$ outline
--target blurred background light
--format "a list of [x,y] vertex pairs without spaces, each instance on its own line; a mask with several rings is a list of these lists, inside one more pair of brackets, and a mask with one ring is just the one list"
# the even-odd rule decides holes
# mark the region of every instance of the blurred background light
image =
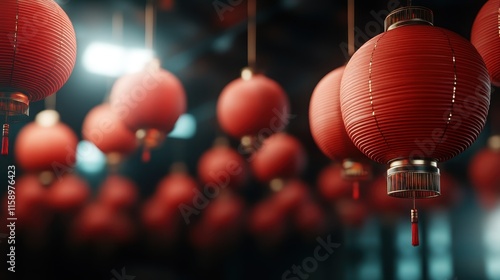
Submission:
[[189,139],[193,137],[195,135],[197,126],[196,120],[194,116],[190,114],[184,114],[179,117],[179,118],[176,123],[174,129],[173,129],[168,136],[172,138],[185,139]]
[[147,63],[153,59],[154,55],[153,50],[133,48],[125,48],[121,46],[106,43],[96,42],[90,44],[85,51],[83,57],[83,64],[88,71],[92,73],[112,77],[119,77],[125,74],[137,72],[144,68]]
[[83,173],[89,174],[93,174],[101,172],[105,168],[106,164],[106,156],[92,143],[88,141],[82,140],[84,141],[80,141],[77,147],[76,160],[76,166],[77,170]]

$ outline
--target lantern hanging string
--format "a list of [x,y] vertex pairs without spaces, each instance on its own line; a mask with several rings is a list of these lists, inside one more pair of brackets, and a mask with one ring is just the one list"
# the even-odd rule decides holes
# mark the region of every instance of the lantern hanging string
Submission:
[[153,0],[148,0],[145,10],[145,44],[146,48],[152,50],[154,45],[154,35],[155,13],[155,1]]
[[355,51],[355,0],[348,0],[348,52],[350,58],[354,53]]
[[247,54],[248,66],[252,71],[256,71],[256,17],[257,9],[256,4],[256,0],[248,0],[248,9],[247,14],[248,12],[247,29]]
[[45,98],[44,102],[45,104],[45,109],[48,110],[56,110],[56,93],[55,93]]

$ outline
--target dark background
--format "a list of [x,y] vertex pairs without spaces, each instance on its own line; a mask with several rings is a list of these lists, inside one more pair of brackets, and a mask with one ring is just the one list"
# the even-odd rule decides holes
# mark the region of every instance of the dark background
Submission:
[[[216,137],[222,135],[215,116],[215,105],[220,92],[227,83],[238,77],[242,68],[246,66],[246,1],[225,12],[222,21],[211,0],[160,1],[164,7],[158,10],[155,35],[155,50],[164,68],[172,72],[183,82],[188,98],[188,112],[196,116],[197,130],[194,138],[186,140],[168,138],[160,149],[154,151],[151,163],[141,163],[139,152],[131,156],[122,166],[121,172],[137,182],[144,198],[151,194],[158,180],[165,175],[173,162],[184,161],[194,175],[197,161],[200,155],[211,146]],[[310,96],[315,86],[324,75],[348,61],[340,44],[347,42],[347,1],[307,0],[258,0],[257,53],[258,69],[281,84],[290,98],[292,111],[296,118],[292,119],[286,131],[299,138],[308,151],[309,164],[302,178],[314,186],[316,175],[329,161],[315,146],[308,128],[308,107]],[[88,251],[73,251],[60,242],[62,234],[56,227],[46,247],[37,251],[20,248],[18,279],[113,279],[112,269],[120,271],[122,267],[137,280],[148,279],[281,279],[282,272],[310,255],[317,243],[301,241],[292,234],[284,244],[273,251],[261,251],[247,238],[227,256],[208,261],[195,254],[187,244],[179,244],[179,249],[168,252],[153,250],[145,245],[145,240],[110,255],[101,255]],[[125,21],[122,43],[127,46],[144,47],[144,0],[88,0],[84,1],[66,0],[59,2],[74,24],[78,42],[77,64],[69,81],[57,94],[57,107],[62,119],[81,137],[82,121],[89,110],[103,101],[114,80],[87,72],[83,67],[81,58],[87,46],[94,41],[110,41],[112,30],[112,14],[118,11],[123,13]],[[478,205],[467,179],[466,169],[471,156],[483,146],[492,130],[489,123],[472,148],[443,166],[458,179],[465,194],[464,201],[450,212],[446,219],[451,225],[453,276],[459,279],[486,279],[484,265],[487,256],[482,241],[483,220],[487,216]],[[376,218],[365,231],[345,228],[340,225],[331,228],[332,239],[343,245],[308,279],[377,279],[369,276],[355,277],[356,266],[372,250],[382,266],[383,279],[397,279],[396,254],[397,225],[384,223]],[[484,1],[448,0],[413,1],[414,5],[426,6],[434,11],[435,25],[449,29],[469,39],[472,22]],[[381,20],[387,13],[388,2],[404,4],[404,1],[356,1],[357,47],[383,30]],[[429,268],[427,264],[431,249],[426,245],[418,250],[418,259],[422,262],[423,278],[427,278]],[[31,105],[31,119],[44,107],[43,101]],[[375,245],[362,243],[363,234],[376,237]],[[95,187],[106,174],[87,178]],[[260,192],[249,190],[248,195],[250,200],[258,198]],[[12,133],[14,139],[22,124],[16,124]],[[255,183],[249,188],[260,188]]]

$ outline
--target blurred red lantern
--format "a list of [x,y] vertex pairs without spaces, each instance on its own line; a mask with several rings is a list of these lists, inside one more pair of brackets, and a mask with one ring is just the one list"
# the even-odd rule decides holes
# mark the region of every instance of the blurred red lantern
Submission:
[[[463,38],[450,31],[432,26],[432,11],[421,7],[405,7],[392,12],[386,19],[386,27],[390,30],[370,40],[357,51],[346,66],[341,86],[341,109],[346,130],[353,143],[366,155],[375,161],[390,165],[388,172],[388,195],[406,198],[428,198],[440,195],[438,162],[447,160],[459,154],[473,143],[483,128],[486,120],[490,98],[490,80],[483,60],[472,44]],[[416,209],[412,209],[412,226],[416,235],[418,217]],[[412,244],[418,245],[416,238]]]
[[[33,231],[44,229],[48,224],[49,215],[46,203],[46,189],[40,182],[37,176],[31,175],[25,175],[15,179],[15,205],[8,204],[15,209],[15,215],[18,220],[16,224],[19,228],[24,228]],[[9,206],[5,205],[5,210],[7,210]]]
[[284,183],[283,187],[271,196],[271,202],[275,205],[277,210],[286,215],[291,213],[297,209],[300,205],[310,198],[309,193],[309,189],[307,184],[297,179],[293,179]]
[[351,183],[345,180],[342,176],[343,168],[338,164],[332,164],[322,169],[318,176],[317,180],[317,184],[319,191],[323,198],[329,201],[333,201],[346,196],[350,193],[351,189]]
[[307,201],[299,205],[293,214],[293,221],[296,228],[304,237],[309,239],[313,239],[322,234],[323,234],[326,229],[327,224],[326,223],[327,219],[326,219],[322,209],[319,205],[311,200],[307,200]]
[[[54,1],[7,0],[2,2],[2,7],[0,14],[0,113],[4,115],[6,120],[16,121],[20,118],[28,115],[30,102],[40,100],[58,91],[66,82],[74,68],[76,56],[76,39],[74,30],[71,22],[61,7]],[[9,126],[6,122],[3,127],[2,154],[8,154],[8,140]]]
[[370,168],[366,162],[365,156],[356,148],[347,134],[342,118],[340,103],[340,94],[341,80],[345,69],[345,65],[334,70],[325,76],[317,85],[311,97],[309,108],[309,118],[311,133],[316,143],[323,153],[333,160],[343,161],[342,177],[353,182],[353,199],[359,198],[359,181],[363,181],[371,178],[371,172]]
[[251,167],[256,178],[262,182],[268,182],[276,178],[287,178],[299,176],[306,166],[306,153],[301,143],[293,136],[283,133],[278,133],[273,135],[264,141],[262,147],[251,157]]
[[286,94],[279,84],[261,74],[253,75],[248,72],[243,72],[243,77],[233,81],[226,86],[219,97],[217,105],[217,114],[218,120],[223,130],[230,135],[236,138],[241,138],[245,136],[257,136],[261,140],[266,136],[281,131],[288,124],[289,106],[289,102]]
[[137,203],[138,199],[138,188],[134,182],[124,177],[116,175],[110,175],[103,182],[100,187],[98,198],[98,202],[109,208],[113,210],[126,210],[130,209]]
[[369,214],[368,209],[365,204],[361,203],[360,201],[343,199],[344,200],[338,200],[335,205],[339,217],[342,224],[352,227],[359,227],[363,225]]
[[471,36],[471,41],[483,58],[490,75],[492,83],[496,86],[500,86],[500,54],[499,17],[500,0],[490,0],[486,2],[477,15],[472,27]]
[[500,164],[500,149],[493,149],[492,146],[479,151],[472,159],[469,166],[469,177],[473,186],[480,198],[486,208],[491,209],[495,204],[498,199],[500,191],[500,173],[498,167]]
[[20,167],[26,171],[36,172],[43,171],[63,172],[72,168],[76,160],[76,150],[78,142],[78,138],[71,128],[64,124],[59,122],[59,116],[56,111],[46,110],[38,114],[35,122],[28,124],[22,128],[16,140],[15,151],[15,157]]
[[265,200],[260,202],[254,206],[250,213],[248,224],[249,231],[263,246],[273,246],[278,244],[285,237],[287,230],[284,213],[282,211],[278,210],[271,200]]
[[172,74],[164,69],[160,69],[158,61],[152,61],[150,65],[144,70],[140,72],[126,75],[117,80],[113,86],[110,97],[110,102],[112,110],[123,122],[129,129],[135,132],[142,129],[147,130],[144,143],[145,153],[144,159],[147,161],[149,149],[159,145],[167,133],[173,129],[178,118],[182,114],[186,111],[187,104],[185,93],[181,82]]
[[222,188],[228,187],[232,189],[237,189],[243,187],[246,182],[248,175],[248,167],[244,158],[239,153],[227,146],[217,146],[204,153],[199,160],[198,165],[198,175],[202,183],[218,186]]
[[[180,224],[179,209],[168,207],[156,196],[144,204],[141,211],[141,222],[149,236],[156,242],[160,242],[169,244],[173,244],[177,239],[181,229]],[[154,243],[155,247],[158,244]]]
[[49,206],[56,211],[64,213],[73,211],[78,209],[84,206],[90,196],[90,188],[88,184],[82,179],[74,175],[67,175],[59,178],[49,187],[47,194],[47,201]]
[[166,207],[179,210],[178,209],[179,206],[184,205],[191,206],[195,197],[198,186],[197,181],[187,174],[182,172],[173,172],[168,175],[161,180],[158,184],[155,195],[159,201],[161,201]]
[[91,142],[101,150],[104,154],[115,153],[122,155],[127,155],[133,152],[138,146],[138,142],[135,133],[125,126],[122,120],[111,110],[111,106],[108,104],[101,104],[90,111],[86,116],[83,123],[82,134],[85,139]]

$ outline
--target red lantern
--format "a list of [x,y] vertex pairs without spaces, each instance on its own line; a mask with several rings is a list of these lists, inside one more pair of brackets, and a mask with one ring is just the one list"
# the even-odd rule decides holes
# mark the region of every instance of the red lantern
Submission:
[[258,137],[260,141],[264,138],[272,134],[283,130],[288,123],[289,111],[289,102],[286,94],[279,84],[263,75],[251,75],[243,77],[230,82],[223,90],[218,100],[217,107],[217,114],[218,120],[223,130],[230,135],[236,138],[240,138],[247,136]]
[[148,131],[144,139],[144,143],[145,153],[143,159],[147,161],[149,154],[149,149],[158,146],[165,135],[173,129],[178,118],[182,114],[186,111],[186,97],[182,84],[174,75],[167,71],[159,68],[159,62],[153,61],[146,69],[140,72],[123,76],[115,82],[111,91],[110,100],[112,110],[123,122],[133,132],[143,129]]
[[[74,67],[76,56],[76,39],[73,27],[65,12],[53,1],[6,0],[2,2],[0,14],[0,113],[8,120],[16,121],[28,115],[30,102],[40,100],[58,91],[65,83],[69,77]],[[2,154],[8,154],[8,140],[9,126],[6,122],[3,127]]]
[[500,86],[500,51],[499,53],[500,45],[499,22],[499,14],[500,0],[490,0],[486,2],[477,15],[472,27],[471,36],[471,41],[483,58],[489,71],[492,83],[496,86]]
[[[370,40],[357,51],[346,66],[341,86],[341,109],[345,126],[349,136],[353,142],[365,155],[378,162],[391,165],[388,171],[388,195],[410,198],[426,198],[440,195],[438,162],[447,160],[462,152],[474,142],[485,124],[490,98],[490,81],[484,62],[475,48],[465,39],[450,31],[432,26],[432,11],[421,7],[406,7],[394,11],[386,18],[386,25],[389,30]],[[417,210],[412,209],[412,222],[415,234],[417,227]],[[415,239],[413,244],[417,245],[419,241]]]
[[[46,189],[40,182],[36,176],[30,175],[17,178],[15,185],[15,205],[11,205],[11,207],[15,207],[15,213],[18,220],[17,226],[31,231],[42,230],[48,225],[48,212],[46,200]],[[6,210],[9,208],[5,204],[4,209]]]
[[192,177],[185,173],[181,172],[175,172],[170,174],[165,177],[159,182],[157,187],[156,194],[157,199],[163,203],[166,207],[179,210],[178,209],[179,206],[184,205],[190,206],[193,204],[198,186],[197,182]]
[[286,227],[284,212],[278,210],[271,200],[265,200],[255,205],[250,214],[249,221],[249,230],[252,235],[256,237],[259,242],[266,246],[273,246],[279,243],[285,237],[287,228]]
[[309,189],[306,183],[299,180],[294,179],[287,182],[283,185],[282,189],[273,194],[272,198],[272,203],[276,206],[277,210],[285,214],[289,214],[294,211],[303,203],[309,198]]
[[323,211],[320,206],[311,200],[308,200],[299,206],[293,214],[293,221],[296,228],[305,238],[310,239],[314,239],[318,236],[323,234],[326,229],[326,219]]
[[347,180],[353,182],[353,199],[359,198],[359,181],[367,180],[371,175],[370,167],[365,162],[366,158],[354,145],[347,134],[342,118],[340,106],[340,90],[341,80],[346,67],[342,66],[334,70],[325,76],[317,85],[311,97],[309,109],[309,117],[311,133],[316,143],[323,153],[332,159],[336,160],[343,161],[342,177]]
[[126,210],[130,209],[137,203],[138,197],[138,191],[137,187],[134,182],[124,177],[116,175],[111,175],[105,179],[100,188],[98,198],[99,203],[113,210]]
[[251,167],[255,176],[259,181],[268,182],[276,178],[289,178],[298,176],[304,169],[306,164],[306,154],[304,149],[300,142],[293,136],[283,133],[278,133],[273,135],[264,141],[262,147],[251,157]]
[[165,243],[169,245],[174,244],[177,239],[181,229],[179,224],[180,220],[178,208],[168,207],[156,196],[144,204],[141,211],[141,222],[149,236],[152,237],[154,246],[157,246],[157,242]]
[[498,167],[500,166],[500,149],[494,149],[490,147],[481,150],[474,156],[469,165],[469,176],[472,184],[475,188],[480,198],[487,208],[492,208],[498,198],[498,194],[500,193],[500,175]]
[[329,201],[333,201],[340,198],[344,197],[350,193],[351,187],[350,182],[346,181],[342,176],[343,168],[338,164],[331,164],[323,169],[318,175],[317,184],[319,191],[323,198]]
[[114,113],[113,113],[109,104],[101,104],[90,111],[85,118],[83,123],[82,134],[85,139],[91,142],[105,154],[114,153],[122,155],[127,155],[133,152],[138,146],[138,144],[135,133],[125,126],[120,118]]
[[90,188],[88,184],[82,179],[74,175],[68,175],[59,178],[49,187],[47,195],[47,201],[49,206],[56,211],[64,213],[73,211],[77,210],[83,206],[87,201],[90,196]]
[[198,175],[202,183],[206,185],[208,184],[217,186],[221,188],[230,187],[228,188],[236,189],[241,188],[246,182],[248,175],[248,168],[245,160],[239,153],[227,146],[219,146],[211,149],[203,154],[199,160],[198,165]]
[[76,159],[76,151],[78,139],[74,132],[65,124],[58,122],[58,115],[56,111],[47,110],[40,113],[37,117],[37,121],[33,123],[28,124],[22,128],[16,140],[15,151],[16,160],[21,168],[27,171],[36,172],[49,170],[55,172],[66,171],[74,166]]

